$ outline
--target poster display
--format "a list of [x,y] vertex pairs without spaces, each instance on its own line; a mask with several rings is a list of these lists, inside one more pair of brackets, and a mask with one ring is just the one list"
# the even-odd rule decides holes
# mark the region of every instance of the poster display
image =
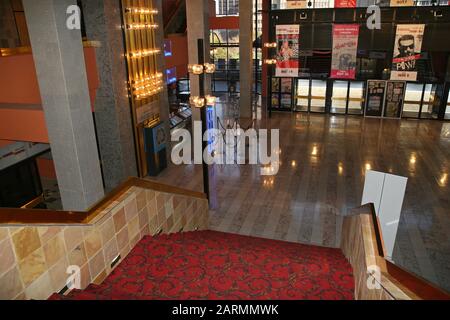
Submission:
[[390,0],[390,6],[392,7],[409,6],[414,6],[414,0]]
[[299,39],[300,25],[276,25],[276,31],[277,47],[276,68],[275,77],[298,77],[299,67]]
[[425,25],[423,24],[411,24],[409,25],[397,25],[397,28],[394,46],[394,54],[392,63],[391,80],[398,80],[417,81],[417,72],[416,63],[419,58],[420,60],[422,43]]
[[288,9],[292,9],[307,8],[308,6],[308,0],[287,0],[286,3],[286,8]]
[[292,82],[291,78],[282,78],[281,81],[281,92],[284,93],[288,93],[290,94],[292,90]]
[[356,64],[357,52],[359,29],[359,25],[353,24],[333,24],[333,49],[332,53],[331,76],[333,78],[350,79],[354,79],[356,75]]
[[335,0],[334,3],[334,7],[337,8],[355,8],[356,6],[356,0]]
[[383,116],[391,118],[400,118],[401,116],[403,105],[406,87],[406,82],[400,81],[389,81],[387,82],[384,108],[384,112]]
[[368,80],[367,83],[366,104],[365,107],[365,116],[376,117],[381,117],[383,113],[383,109],[384,99],[386,87],[386,81],[382,80]]

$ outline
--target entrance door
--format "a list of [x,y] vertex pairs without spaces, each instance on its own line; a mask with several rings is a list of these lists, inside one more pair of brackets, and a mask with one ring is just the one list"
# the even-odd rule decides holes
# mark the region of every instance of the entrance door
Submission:
[[407,83],[405,95],[405,99],[403,108],[402,117],[415,118],[419,118],[420,112],[423,96],[424,84],[411,83]]
[[334,82],[333,80],[332,102],[330,112],[334,114],[346,114],[347,112],[347,101],[349,88],[348,87],[348,81],[335,80]]
[[[446,105],[446,111],[445,109],[444,119],[449,120],[450,120],[450,92],[447,95],[448,97]],[[450,89],[448,90],[450,91]]]
[[327,81],[325,80],[311,80],[311,87],[310,106],[310,110],[311,112],[315,112],[324,113],[326,108],[326,95]]

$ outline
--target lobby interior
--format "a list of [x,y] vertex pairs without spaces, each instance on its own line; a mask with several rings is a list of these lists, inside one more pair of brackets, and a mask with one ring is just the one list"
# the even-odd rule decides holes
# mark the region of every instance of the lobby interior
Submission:
[[[447,1],[397,1],[181,0],[0,0],[0,299],[37,300],[272,299],[449,300],[450,283],[450,44],[444,40],[450,27],[450,8]],[[173,159],[180,131],[194,135],[196,121],[201,135],[209,128],[220,134],[200,142],[201,148],[214,155],[227,130],[255,130],[259,140],[264,130],[280,132],[275,163],[249,164],[251,139],[244,139],[244,163],[180,164]],[[425,26],[416,39],[415,79],[393,77],[400,26]],[[336,66],[340,27],[356,28],[353,63]],[[287,65],[282,61],[283,36],[287,37],[295,65]],[[373,27],[366,21],[379,13],[380,27]],[[68,279],[68,270],[74,266],[78,277]],[[290,27],[293,34],[283,35],[280,26]],[[388,186],[389,176],[399,184]],[[374,182],[383,177],[378,191]]]

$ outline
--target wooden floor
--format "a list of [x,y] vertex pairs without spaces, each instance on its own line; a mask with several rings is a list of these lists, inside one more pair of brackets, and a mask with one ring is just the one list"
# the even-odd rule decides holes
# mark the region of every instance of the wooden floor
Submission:
[[[365,171],[369,169],[387,172],[408,177],[408,184],[393,257],[395,262],[450,291],[450,122],[431,121],[366,119],[362,117],[274,113],[271,119],[264,117],[257,122],[260,128],[280,128],[281,166],[278,174],[271,178],[260,176],[258,165],[216,165],[213,169],[213,187],[214,208],[211,212],[210,226],[213,230],[334,247],[339,246],[342,218],[350,209],[360,205]],[[171,165],[158,177],[153,179],[195,190],[202,191],[201,165]],[[223,117],[227,112],[218,108],[217,113]]]

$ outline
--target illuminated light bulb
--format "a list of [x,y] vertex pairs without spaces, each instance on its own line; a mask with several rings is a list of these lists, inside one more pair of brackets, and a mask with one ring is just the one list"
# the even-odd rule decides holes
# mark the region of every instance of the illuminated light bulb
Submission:
[[188,67],[188,72],[193,74],[198,75],[202,74],[204,70],[204,66],[203,65],[195,64],[189,64]]
[[197,96],[194,96],[190,97],[190,104],[194,106],[195,107],[200,108],[204,106],[205,104],[205,99]]
[[158,28],[158,24],[128,24],[126,25],[127,29],[132,30],[152,29],[154,29]]
[[208,95],[206,96],[205,97],[206,101],[206,105],[210,106],[214,106],[216,102],[216,97],[214,96]]
[[215,64],[209,63],[205,63],[204,66],[205,73],[211,74],[215,72],[216,68]]
[[370,163],[366,163],[365,166],[366,170],[371,170],[372,168]]
[[272,65],[277,63],[277,60],[275,59],[265,59],[264,62],[265,64]]
[[271,43],[264,43],[264,47],[267,48],[275,48],[277,47],[277,43],[275,42]]
[[448,174],[446,173],[444,173],[441,177],[439,181],[439,183],[441,187],[445,187],[447,183],[448,179]]
[[158,14],[158,10],[154,9],[146,8],[134,8],[130,7],[125,9],[125,12],[135,14]]
[[338,171],[339,175],[342,175],[344,170],[343,165],[341,162],[338,164]]
[[145,57],[153,55],[160,53],[160,49],[148,49],[150,50],[145,50],[133,52],[132,52],[128,55],[132,58],[138,58]]

